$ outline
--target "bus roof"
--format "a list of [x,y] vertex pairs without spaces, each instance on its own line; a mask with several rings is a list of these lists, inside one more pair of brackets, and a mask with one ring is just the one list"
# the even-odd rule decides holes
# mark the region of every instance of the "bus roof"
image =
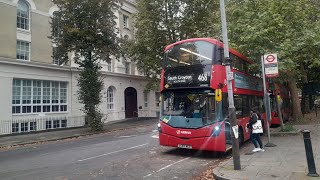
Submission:
[[[188,39],[176,42],[167,46],[165,49],[165,52],[174,46],[180,44],[189,42],[200,41],[205,41],[223,48],[224,47],[223,43],[215,39],[207,38],[190,38],[192,39]],[[255,63],[251,60],[250,60],[242,54],[231,48],[229,48],[229,52],[235,55],[251,64]]]

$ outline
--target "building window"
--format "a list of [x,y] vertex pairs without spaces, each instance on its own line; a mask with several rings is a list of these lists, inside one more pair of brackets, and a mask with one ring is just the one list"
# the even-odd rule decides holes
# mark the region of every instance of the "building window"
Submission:
[[19,123],[12,123],[12,133],[18,133],[19,131]]
[[46,123],[46,129],[53,129],[62,128],[66,128],[67,126],[67,120],[65,119],[61,119],[63,120],[47,120]]
[[51,82],[52,89],[51,94],[51,103],[54,104],[58,104],[59,102],[59,92],[60,94],[59,90],[60,82]]
[[156,107],[159,107],[160,105],[160,93],[158,92],[156,92],[155,95]]
[[67,126],[67,120],[61,120],[61,126],[62,128],[66,128]]
[[60,36],[61,32],[60,33],[61,29],[61,25],[60,24],[61,16],[58,11],[54,11],[56,12],[53,12],[52,19],[52,36],[56,38]]
[[30,60],[30,43],[28,42],[18,40],[17,42],[16,51],[16,59],[21,60]]
[[53,123],[53,127],[54,129],[59,128],[60,128],[60,120],[54,120]]
[[30,122],[30,131],[36,131],[37,129],[37,123],[35,122]]
[[[61,29],[61,24],[60,19],[61,21],[61,16],[58,11],[54,11],[56,12],[53,12],[52,19],[52,35],[53,39],[60,37],[62,30],[61,32],[62,27]],[[61,65],[62,64],[61,61],[58,56],[57,52],[57,48],[55,47],[53,47],[53,55],[52,53],[53,60],[53,64],[57,65]],[[55,43],[54,39],[53,42],[54,43]]]
[[107,62],[107,71],[111,72],[112,70],[112,62],[110,61],[111,62]]
[[29,122],[25,122],[17,123],[12,123],[12,133],[28,132],[32,131],[36,131],[37,129],[37,122],[33,121]]
[[67,82],[46,81],[36,80],[31,80],[13,79],[13,85],[12,114],[26,114],[48,112],[67,112]]
[[60,82],[60,89],[59,87],[60,91],[60,104],[66,104],[67,102],[67,83],[63,82]]
[[29,7],[27,3],[25,1],[21,0],[18,2],[17,13],[17,28],[27,30],[29,30]]
[[114,89],[113,87],[109,87],[107,90],[107,109],[111,110],[114,109]]
[[123,27],[129,28],[128,27],[128,23],[129,17],[125,15],[123,15]]
[[144,91],[144,107],[148,107],[149,91]]
[[125,62],[125,72],[126,74],[130,74],[130,62]]
[[57,56],[57,49],[55,46],[53,49],[52,59],[53,57],[53,64],[58,65],[60,65],[60,60]]
[[52,63],[56,65],[64,65],[68,63],[65,62],[63,63],[59,57],[57,53],[57,47],[53,47],[52,56],[53,60]]
[[23,81],[22,82],[22,97],[21,95],[22,103],[22,113],[31,113],[31,105],[32,103],[31,104],[32,93],[31,95],[32,91],[32,81],[30,80],[25,80]]
[[48,121],[47,119],[46,124],[46,129],[52,129],[52,121]]
[[22,123],[21,124],[21,132],[28,132],[28,122],[24,122]]

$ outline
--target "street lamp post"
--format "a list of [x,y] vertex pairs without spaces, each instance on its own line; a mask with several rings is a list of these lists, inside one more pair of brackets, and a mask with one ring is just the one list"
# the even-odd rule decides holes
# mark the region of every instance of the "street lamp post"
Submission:
[[229,51],[228,42],[227,30],[226,21],[226,17],[224,0],[220,0],[221,21],[222,25],[222,30],[224,47],[225,67],[226,71],[227,83],[228,94],[229,108],[229,116],[231,127],[234,131],[231,131],[232,144],[232,151],[234,166],[234,170],[241,170],[240,159],[239,148],[238,133],[238,125],[236,117],[234,104],[233,93],[232,81],[233,79],[233,73],[231,72],[230,63]]

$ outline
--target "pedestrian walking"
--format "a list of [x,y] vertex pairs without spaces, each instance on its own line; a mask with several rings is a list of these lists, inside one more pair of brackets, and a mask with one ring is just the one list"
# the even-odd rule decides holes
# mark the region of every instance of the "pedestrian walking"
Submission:
[[263,144],[260,138],[260,134],[263,133],[263,130],[261,118],[259,120],[259,117],[256,110],[255,109],[251,109],[250,114],[250,121],[248,125],[247,126],[250,130],[250,138],[255,148],[252,150],[253,152],[264,151]]

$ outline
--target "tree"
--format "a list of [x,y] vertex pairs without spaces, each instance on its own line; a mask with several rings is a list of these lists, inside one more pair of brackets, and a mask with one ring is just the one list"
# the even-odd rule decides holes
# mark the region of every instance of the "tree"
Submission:
[[83,111],[86,115],[89,125],[93,131],[97,131],[102,130],[103,126],[101,121],[102,115],[99,110],[98,106],[101,101],[101,92],[103,88],[103,82],[101,78],[99,70],[101,69],[100,60],[109,62],[112,55],[119,56],[119,48],[115,25],[117,25],[115,21],[116,17],[113,11],[119,8],[118,0],[53,0],[53,3],[57,5],[59,9],[59,11],[55,13],[59,18],[52,22],[53,29],[52,37],[50,37],[57,46],[55,56],[63,63],[70,61],[68,52],[73,52],[75,57],[74,60],[79,66],[81,70],[78,80],[79,92],[79,101],[84,104]]
[[298,95],[298,86],[302,81],[306,79],[308,73],[307,68],[320,68],[320,59],[317,50],[320,46],[319,23],[319,8],[309,0],[298,0],[294,1],[286,0],[279,1],[275,0],[246,0],[240,1],[234,0],[230,0],[227,7],[228,16],[229,35],[232,45],[245,54],[260,63],[260,56],[265,53],[277,53],[280,60],[280,72],[281,78],[286,80],[291,93],[293,105],[293,119],[301,119],[302,115]]
[[217,36],[219,31],[218,26],[215,25],[219,18],[215,16],[219,10],[219,4],[214,0],[144,0],[139,0],[137,3],[138,12],[135,16],[135,23],[134,23],[136,30],[135,38],[127,43],[127,52],[129,57],[136,62],[138,68],[142,71],[149,77],[156,79],[160,73],[164,49],[167,45],[183,39],[198,37],[212,37]]

